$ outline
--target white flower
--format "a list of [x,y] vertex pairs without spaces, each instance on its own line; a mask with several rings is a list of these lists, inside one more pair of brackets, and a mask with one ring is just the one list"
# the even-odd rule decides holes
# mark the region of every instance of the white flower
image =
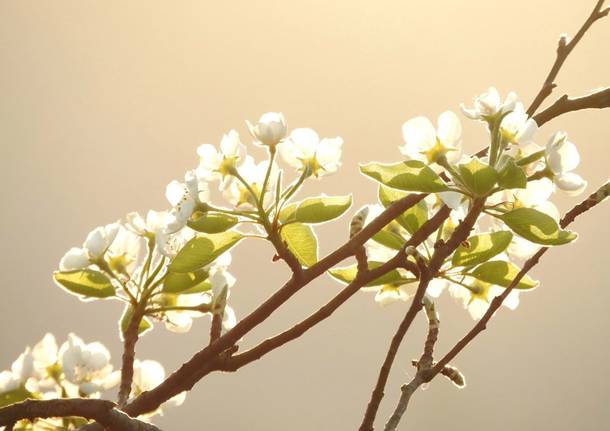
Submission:
[[[504,288],[474,279],[466,283],[469,287],[467,288],[461,285],[451,283],[449,287],[449,291],[451,295],[461,301],[473,319],[477,320],[481,318],[488,309],[493,298],[503,293]],[[502,305],[512,310],[516,309],[519,304],[519,294],[517,290],[512,290],[511,292],[503,302]]]
[[60,271],[68,271],[86,268],[90,264],[102,259],[104,255],[114,240],[119,230],[120,225],[119,221],[108,225],[98,227],[89,233],[84,243],[82,248],[73,247],[63,256],[59,264]]
[[462,103],[460,106],[461,110],[468,118],[486,121],[490,120],[497,116],[514,109],[517,102],[517,97],[515,93],[511,92],[508,94],[504,102],[502,102],[499,94],[495,87],[490,87],[488,90],[474,99],[474,108],[470,109],[466,108]]
[[65,378],[67,381],[77,386],[80,392],[86,395],[92,395],[108,389],[116,384],[116,376],[112,372],[112,366],[110,363],[110,354],[104,345],[98,342],[86,344],[81,339],[72,333],[68,335],[68,340],[60,347],[58,355],[60,360]]
[[317,133],[313,130],[309,128],[299,128],[292,131],[289,137],[278,145],[279,152],[287,163],[291,166],[304,172],[308,175],[312,175],[318,177],[331,174],[337,171],[340,165],[340,161],[342,150],[343,139],[341,137],[320,139]]
[[186,171],[184,184],[175,180],[169,183],[166,189],[166,198],[173,207],[166,225],[169,232],[175,232],[184,226],[195,210],[200,206],[209,201],[209,191],[207,183],[193,171]]
[[112,244],[108,249],[106,258],[110,269],[116,273],[127,275],[133,274],[134,270],[143,259],[144,253],[144,239],[126,228],[121,226]]
[[282,140],[286,137],[287,131],[286,121],[282,113],[272,112],[268,112],[261,116],[257,124],[253,125],[248,121],[246,121],[249,130],[253,137],[262,144],[271,148],[273,148]]
[[528,115],[521,102],[517,102],[514,107],[514,110],[505,116],[501,124],[500,130],[504,139],[511,144],[525,145],[532,141],[534,135],[538,129],[536,122],[531,118]]
[[18,376],[16,376],[10,371],[6,370],[1,372],[0,373],[0,394],[12,391],[19,388],[23,383]]
[[399,148],[402,154],[410,159],[418,160],[432,164],[438,160],[441,156],[445,156],[451,163],[459,160],[461,143],[462,127],[458,117],[452,111],[446,111],[439,116],[436,131],[430,120],[425,117],[416,117],[405,122],[402,127],[403,138],[405,143]]
[[147,213],[145,218],[137,212],[131,212],[126,215],[126,223],[125,227],[138,235],[143,236],[155,235],[162,231],[166,231],[169,219],[169,213],[166,211],[159,211],[149,210]]
[[185,333],[191,330],[193,319],[203,316],[202,312],[194,308],[203,305],[210,305],[206,308],[211,308],[211,300],[210,295],[203,293],[193,293],[195,294],[165,295],[165,305],[180,307],[190,307],[194,309],[190,310],[169,310],[164,313],[165,317],[165,327],[172,332],[179,333]]
[[200,163],[196,174],[206,180],[224,179],[228,176],[232,175],[234,171],[244,160],[246,153],[245,147],[241,142],[237,131],[232,130],[223,136],[220,145],[220,151],[210,144],[204,144],[198,147],[197,152],[200,158]]
[[566,192],[570,195],[577,195],[583,192],[588,183],[580,176],[572,172],[580,164],[580,157],[577,149],[575,145],[567,139],[567,134],[564,132],[556,132],[550,139],[547,144],[545,151],[545,158],[547,167],[552,174],[553,181],[558,188]]
[[[224,189],[223,194],[226,199],[232,204],[237,207],[242,206],[256,208],[256,200],[260,198],[260,195],[269,164],[268,159],[255,165],[254,158],[247,156],[244,163],[239,168],[239,173],[250,186],[256,195],[255,198],[244,184],[238,181],[233,181]],[[274,201],[274,192],[269,189],[265,195],[265,201],[263,204],[265,207]],[[278,171],[277,165],[273,164],[271,168],[270,178],[276,178]]]
[[[164,381],[166,373],[163,367],[159,362],[152,360],[142,360],[135,359],[133,365],[134,371],[132,383],[132,396],[137,396],[146,391],[152,390]],[[167,401],[164,405],[169,405],[180,406],[184,401],[186,396],[186,392],[181,392],[181,393]],[[161,413],[160,408],[149,417],[156,413]]]

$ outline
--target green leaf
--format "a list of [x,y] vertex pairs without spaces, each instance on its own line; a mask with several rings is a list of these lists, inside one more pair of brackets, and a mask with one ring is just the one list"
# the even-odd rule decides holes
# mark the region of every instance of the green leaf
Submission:
[[[509,262],[503,261],[490,261],[482,264],[475,268],[470,275],[482,281],[497,285],[503,287],[508,287],[519,272],[520,270],[517,266]],[[525,290],[535,288],[539,283],[528,276],[526,274],[520,281],[515,288]]]
[[237,217],[231,215],[219,213],[208,213],[210,212],[203,213],[199,212],[190,220],[188,221],[187,225],[192,229],[199,232],[211,234],[225,232],[237,224],[239,220]]
[[183,273],[169,272],[164,281],[162,291],[166,293],[172,293],[176,294],[185,293],[197,293],[206,291],[210,289],[211,285],[208,281],[208,272],[202,269],[193,272]]
[[518,208],[504,214],[495,216],[504,222],[515,233],[532,242],[548,246],[565,244],[577,239],[577,234],[570,231],[561,230],[558,224],[551,216],[531,208]]
[[169,271],[173,272],[184,273],[192,272],[202,268],[211,263],[222,254],[238,243],[244,237],[239,232],[232,231],[222,233],[203,235],[199,235],[187,242],[179,252],[169,266]]
[[[411,234],[415,233],[428,219],[428,210],[426,201],[422,200],[404,212],[395,220]],[[389,206],[394,202],[403,198],[410,193],[400,191],[381,185],[380,185],[378,194],[380,202],[387,208]]]
[[383,245],[392,249],[399,250],[403,246],[406,241],[407,240],[398,233],[398,229],[393,228],[392,223],[396,222],[393,222],[376,233],[372,238],[375,241]]
[[452,264],[455,266],[472,266],[486,261],[504,251],[509,245],[514,235],[509,231],[499,231],[495,232],[477,235],[468,238],[467,245],[461,244],[456,250],[452,258]]
[[509,156],[504,156],[501,160],[498,175],[498,185],[504,189],[513,189],[518,188],[523,189],[527,187],[527,177],[523,170],[518,166],[513,158]]
[[[127,330],[129,325],[134,311],[133,306],[127,305],[125,308],[123,313],[121,317],[120,323],[121,337]],[[140,322],[138,328],[138,335],[142,335],[151,329],[152,329],[152,323],[145,317],[143,317]]]
[[296,221],[303,223],[308,223],[312,224],[325,222],[339,217],[348,210],[352,203],[352,195],[345,196],[324,196],[309,198],[301,202],[296,209],[295,216]]
[[54,280],[62,287],[72,293],[88,298],[107,298],[115,295],[115,289],[110,280],[106,275],[99,271],[87,268],[88,269],[62,272],[55,272],[53,275]]
[[34,395],[28,391],[25,387],[21,386],[21,387],[15,389],[7,392],[0,393],[0,408],[5,407],[12,404],[23,401],[29,398],[34,398]]
[[285,223],[285,222],[294,220],[295,215],[298,205],[298,203],[291,203],[283,208],[280,212],[278,219],[281,223]]
[[446,191],[448,188],[438,175],[429,167],[421,161],[411,160],[394,164],[371,163],[360,166],[360,172],[389,187],[405,191],[413,191],[430,193],[437,192]]
[[477,158],[473,158],[469,163],[458,165],[461,180],[468,190],[476,196],[484,196],[492,190],[498,178],[498,175],[494,168],[482,162]]
[[318,248],[316,236],[311,227],[304,224],[296,223],[283,226],[281,230],[281,239],[286,242],[289,249],[295,256],[300,263],[305,267],[309,267],[315,264],[318,258]]
[[[415,278],[410,278],[404,277],[395,269],[390,271],[378,278],[368,283],[366,286],[376,286],[388,284],[391,284],[396,286],[412,282],[416,280]],[[334,278],[342,282],[349,284],[355,279],[357,272],[357,265],[353,265],[348,267],[336,268],[329,270],[329,274]],[[368,263],[369,271],[383,265],[384,262],[376,262],[372,261]]]

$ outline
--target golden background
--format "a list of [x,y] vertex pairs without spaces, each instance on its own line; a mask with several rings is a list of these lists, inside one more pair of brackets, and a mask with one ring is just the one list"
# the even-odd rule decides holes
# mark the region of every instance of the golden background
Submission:
[[[80,244],[92,227],[116,220],[131,210],[164,209],[164,185],[198,163],[194,149],[203,142],[218,143],[223,132],[236,127],[248,143],[244,121],[271,110],[284,111],[290,127],[314,127],[321,135],[345,138],[343,168],[334,176],[308,185],[306,193],[355,194],[356,208],[375,199],[376,186],[358,174],[357,162],[398,160],[402,122],[418,114],[434,117],[494,85],[504,94],[513,89],[528,103],[537,91],[554,58],[557,36],[564,31],[573,35],[593,7],[592,1],[450,1],[232,1],[228,2],[74,1],[0,1],[0,143],[1,147],[0,369],[7,369],[26,344],[33,344],[49,330],[62,339],[73,330],[87,341],[100,340],[112,350],[114,365],[119,365],[120,351],[116,323],[123,307],[114,301],[83,303],[52,285],[51,274],[66,249]],[[522,304],[514,313],[503,308],[489,327],[455,362],[466,375],[468,387],[460,391],[441,377],[413,399],[403,429],[452,430],[599,430],[609,421],[610,279],[608,275],[609,203],[575,222],[580,239],[574,244],[550,252],[532,274],[543,282],[537,291],[522,295]],[[356,429],[391,336],[407,307],[403,304],[381,309],[363,292],[311,332],[233,375],[211,375],[197,386],[180,409],[170,408],[156,422],[167,429],[262,430]],[[239,278],[231,299],[238,316],[245,315],[282,284],[288,274],[267,245],[251,240],[236,248],[231,271]],[[583,154],[579,172],[590,181],[588,192],[607,179],[610,111],[572,113],[545,126],[536,139],[542,145],[556,129],[566,129]],[[593,88],[610,85],[610,18],[597,23],[570,57],[558,80],[560,87],[550,100],[565,92],[578,96]],[[158,359],[171,371],[206,342],[208,319],[200,319],[188,335],[170,334],[160,325],[140,341],[137,357]],[[341,286],[325,277],[307,288],[242,342],[245,347],[296,322],[336,293]],[[403,345],[389,381],[378,422],[384,422],[398,397],[400,384],[414,373],[408,362],[419,355],[424,335],[420,318]],[[436,351],[445,352],[474,322],[446,293],[440,302],[441,338]],[[346,240],[348,217],[319,229],[323,253]],[[485,140],[481,125],[465,120],[466,150],[475,151]],[[564,210],[577,201],[558,195],[555,200]]]

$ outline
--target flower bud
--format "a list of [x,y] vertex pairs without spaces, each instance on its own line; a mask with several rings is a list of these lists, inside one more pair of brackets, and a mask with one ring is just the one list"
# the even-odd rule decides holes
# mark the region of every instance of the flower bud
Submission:
[[286,137],[287,131],[287,127],[285,119],[282,113],[272,112],[268,112],[261,116],[257,124],[253,125],[249,122],[246,123],[252,136],[264,145],[273,148],[283,139]]

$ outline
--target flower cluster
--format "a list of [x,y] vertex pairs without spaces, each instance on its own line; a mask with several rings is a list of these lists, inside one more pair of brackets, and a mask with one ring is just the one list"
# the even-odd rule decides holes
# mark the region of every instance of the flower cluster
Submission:
[[[504,101],[493,87],[474,99],[474,108],[461,107],[467,118],[482,122],[488,131],[490,144],[484,157],[473,157],[462,154],[462,125],[456,113],[447,110],[439,116],[436,128],[426,117],[416,117],[405,122],[402,129],[405,142],[399,149],[406,161],[390,165],[375,163],[362,166],[361,172],[381,183],[379,193],[380,204],[369,207],[367,223],[386,207],[411,192],[428,192],[427,197],[386,226],[365,244],[370,265],[377,266],[391,258],[415,232],[444,204],[453,211],[436,234],[422,242],[416,249],[426,262],[432,258],[437,241],[445,241],[464,218],[473,200],[477,199],[485,202],[469,239],[447,257],[425,292],[433,298],[445,290],[461,301],[473,318],[478,319],[486,312],[492,299],[504,290],[519,271],[519,262],[533,255],[540,245],[559,245],[572,241],[576,235],[558,228],[559,212],[549,199],[557,189],[571,195],[582,193],[588,183],[573,172],[579,163],[579,155],[575,145],[568,140],[565,131],[553,134],[544,148],[534,143],[538,125],[528,115],[515,93],[510,93]],[[414,295],[418,282],[416,276],[401,268],[369,284],[364,290],[376,292],[375,301],[382,305],[398,301],[406,301]],[[518,305],[520,292],[536,287],[539,283],[525,276],[502,304],[513,310]],[[340,268],[331,273],[336,278],[347,283],[353,279],[354,268]]]
[[[105,346],[98,342],[86,343],[79,337],[74,334],[69,334],[66,341],[59,346],[54,336],[48,332],[42,339],[32,347],[27,347],[13,363],[10,369],[0,372],[0,407],[28,398],[44,399],[68,398],[72,397],[99,398],[102,393],[118,385],[120,378],[120,371],[113,369],[110,353]],[[161,365],[154,361],[135,361],[134,392],[152,389],[162,381],[165,374]],[[28,429],[44,429],[55,424],[53,420],[40,420],[33,423]],[[174,404],[180,404],[184,398],[183,394],[173,400]],[[71,426],[83,425],[79,420],[72,420]]]

